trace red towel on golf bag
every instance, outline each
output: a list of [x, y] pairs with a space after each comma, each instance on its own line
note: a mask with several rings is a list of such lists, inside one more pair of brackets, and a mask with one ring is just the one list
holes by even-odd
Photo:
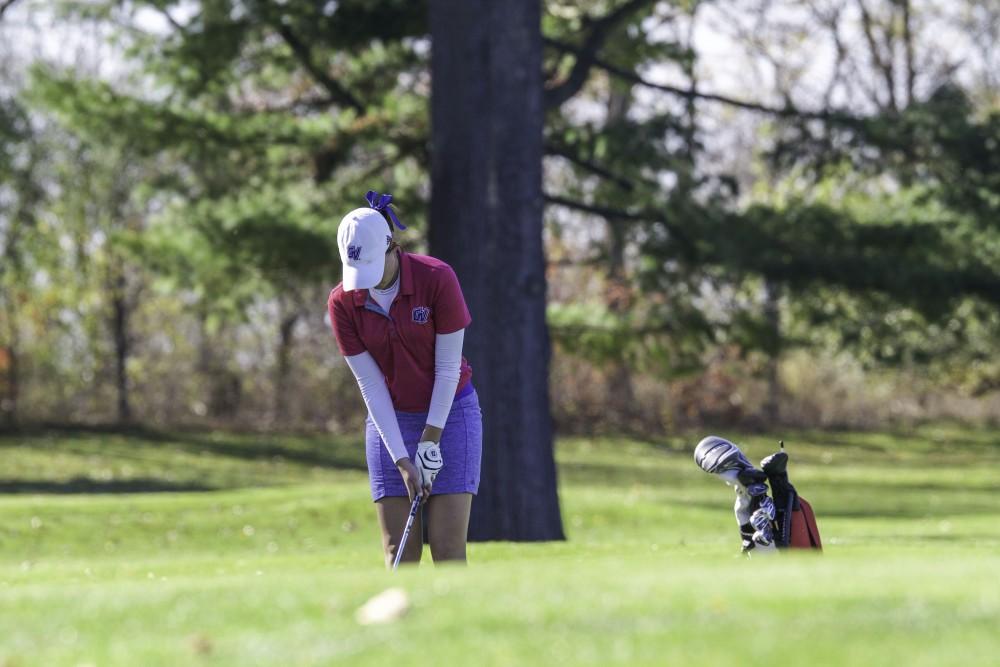
[[798, 509], [792, 510], [788, 544], [789, 548], [809, 548], [822, 549], [820, 536], [813, 511], [809, 503], [800, 497], [797, 497]]

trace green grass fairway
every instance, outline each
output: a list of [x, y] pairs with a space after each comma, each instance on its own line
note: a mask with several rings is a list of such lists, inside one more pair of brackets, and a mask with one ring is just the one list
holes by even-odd
[[[549, 544], [471, 544], [469, 568], [421, 566], [392, 575], [384, 571], [359, 440], [195, 434], [112, 435], [82, 432], [42, 432], [0, 437], [0, 667], [67, 665], [540, 665], [998, 665], [1000, 652], [1000, 433], [930, 426], [906, 434], [788, 433], [792, 480], [816, 510], [826, 549], [822, 556], [788, 555], [748, 560], [739, 557], [731, 490], [696, 467], [690, 455], [697, 437], [652, 443], [607, 439], [566, 439], [558, 444], [562, 509], [569, 541]], [[409, 594], [410, 611], [395, 623], [362, 626], [355, 619], [356, 609], [372, 596], [395, 585]], [[754, 436], [742, 442], [755, 462], [772, 451], [774, 438]]]

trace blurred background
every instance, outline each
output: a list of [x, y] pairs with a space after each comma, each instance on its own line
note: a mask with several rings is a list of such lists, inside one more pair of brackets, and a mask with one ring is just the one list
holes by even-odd
[[[1000, 151], [1000, 5], [962, 0], [678, 0], [667, 2], [546, 0], [541, 9], [544, 122], [543, 192], [552, 414], [560, 433], [624, 433], [648, 436], [709, 425], [755, 429], [788, 426], [873, 428], [945, 419], [995, 426], [1000, 420]], [[343, 433], [360, 429], [361, 397], [331, 338], [324, 300], [339, 278], [335, 225], [371, 188], [394, 194], [411, 251], [429, 251], [433, 125], [430, 118], [432, 28], [424, 1], [267, 2], [252, 0], [1, 0], [0, 5], [0, 424], [128, 424]]]

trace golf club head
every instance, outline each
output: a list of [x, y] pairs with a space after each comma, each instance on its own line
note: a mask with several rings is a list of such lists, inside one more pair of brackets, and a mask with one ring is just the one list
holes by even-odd
[[700, 441], [696, 447], [694, 453], [695, 462], [707, 473], [723, 475], [728, 472], [735, 471], [753, 470], [753, 466], [739, 448], [731, 442], [718, 436], [708, 436]]
[[751, 490], [751, 495], [758, 495], [752, 491], [755, 485], [762, 485], [767, 481], [768, 477], [764, 471], [750, 467], [752, 468], [739, 470], [736, 474], [737, 481]]

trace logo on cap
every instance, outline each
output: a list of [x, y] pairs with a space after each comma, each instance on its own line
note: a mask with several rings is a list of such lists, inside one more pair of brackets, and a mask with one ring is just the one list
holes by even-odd
[[428, 322], [430, 311], [430, 307], [421, 306], [413, 309], [412, 314], [412, 318], [415, 323], [424, 324]]
[[362, 246], [358, 245], [349, 245], [347, 248], [347, 255], [350, 260], [356, 261], [361, 259]]

